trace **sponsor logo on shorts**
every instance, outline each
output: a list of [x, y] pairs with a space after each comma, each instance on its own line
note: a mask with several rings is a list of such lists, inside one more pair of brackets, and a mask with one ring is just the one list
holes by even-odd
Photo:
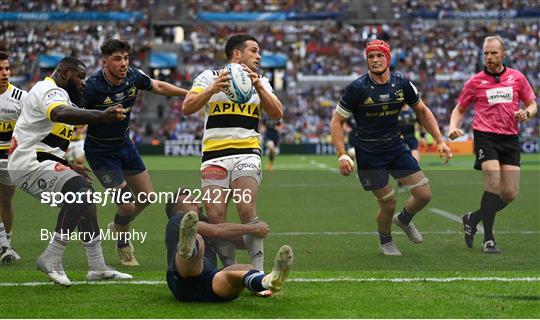
[[257, 171], [260, 170], [258, 165], [251, 163], [240, 163], [236, 168], [241, 171], [242, 170], [253, 170]]
[[43, 190], [45, 190], [47, 188], [47, 184], [45, 180], [43, 179], [39, 179], [38, 182], [38, 187]]
[[371, 185], [371, 183], [370, 179], [363, 179], [362, 182], [363, 186], [368, 187], [372, 186]]
[[212, 165], [203, 169], [201, 173], [202, 177], [202, 179], [209, 180], [223, 180], [227, 178], [228, 174], [227, 175], [227, 170], [222, 167], [218, 166]]
[[106, 175], [102, 176], [102, 182], [107, 184], [112, 182], [112, 180], [110, 176], [109, 175]]
[[485, 156], [483, 149], [479, 149], [478, 152], [477, 159], [479, 160], [481, 160], [486, 157]]

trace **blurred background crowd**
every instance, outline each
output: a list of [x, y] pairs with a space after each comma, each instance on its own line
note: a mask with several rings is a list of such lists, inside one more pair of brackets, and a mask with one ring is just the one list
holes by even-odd
[[[11, 55], [12, 81], [27, 89], [52, 69], [43, 62], [45, 56], [73, 55], [81, 58], [93, 73], [100, 68], [99, 45], [110, 36], [126, 39], [133, 45], [132, 64], [156, 78], [189, 88], [197, 75], [206, 68], [222, 68], [226, 63], [223, 50], [226, 39], [233, 33], [249, 32], [258, 38], [263, 55], [284, 60], [263, 68], [260, 72], [270, 77], [285, 109], [280, 139], [285, 143], [307, 143], [330, 142], [329, 122], [334, 108], [345, 86], [367, 70], [364, 52], [366, 43], [376, 38], [388, 41], [392, 47], [392, 69], [411, 79], [439, 121], [442, 130], [446, 132], [451, 111], [466, 79], [482, 69], [482, 41], [485, 36], [498, 34], [505, 39], [507, 48], [506, 65], [524, 72], [538, 96], [540, 92], [540, 13], [540, 2], [532, 0], [469, 1], [423, 0], [304, 1], [284, 0], [242, 0], [208, 1], [62, 0], [52, 1], [0, 0], [0, 13], [38, 13], [42, 12], [81, 13], [89, 12], [114, 13], [136, 12], [141, 16], [125, 20], [108, 19], [104, 20], [1, 20], [0, 25], [0, 40], [8, 43]], [[205, 126], [199, 116], [184, 117], [181, 112], [182, 99], [142, 95], [133, 114], [132, 133], [134, 141], [157, 144], [169, 139], [199, 139]], [[227, 16], [233, 13], [254, 14], [263, 13], [285, 14], [286, 20], [229, 21]], [[152, 53], [172, 52], [176, 64], [163, 66], [153, 65]], [[521, 131], [522, 139], [537, 139], [539, 123], [536, 119], [525, 124]], [[206, 21], [205, 14], [221, 14], [221, 20]], [[472, 117], [467, 117], [463, 127], [470, 133]], [[497, 17], [488, 19], [477, 18], [483, 14]]]

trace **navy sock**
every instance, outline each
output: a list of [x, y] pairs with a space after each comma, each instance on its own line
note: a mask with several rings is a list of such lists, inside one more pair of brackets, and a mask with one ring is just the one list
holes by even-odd
[[392, 239], [391, 232], [390, 232], [386, 234], [379, 231], [380, 243], [381, 245], [389, 242], [393, 240]]
[[248, 289], [253, 292], [260, 292], [265, 290], [267, 289], [262, 286], [262, 281], [265, 275], [264, 273], [258, 270], [254, 269], [252, 269], [245, 274], [242, 279], [244, 287]]
[[398, 220], [402, 223], [406, 225], [409, 224], [414, 216], [414, 215], [409, 214], [404, 207], [401, 212], [400, 212], [398, 216]]
[[[125, 216], [119, 215], [117, 210], [117, 212], [114, 218], [114, 223], [119, 225], [123, 225], [123, 226], [127, 225], [132, 221], [131, 217], [127, 217]], [[126, 240], [125, 233], [126, 232], [119, 232], [119, 237], [117, 241], [117, 248], [121, 248], [129, 246], [129, 240]]]

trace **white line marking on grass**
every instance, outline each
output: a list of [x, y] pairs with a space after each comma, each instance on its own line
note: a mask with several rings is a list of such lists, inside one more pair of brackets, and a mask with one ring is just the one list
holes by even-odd
[[[540, 282], [540, 277], [447, 277], [449, 278], [442, 277], [438, 278], [432, 277], [426, 277], [422, 278], [417, 278], [293, 278], [288, 280], [289, 282], [306, 283], [322, 283], [345, 282], [380, 282], [399, 283], [422, 282], [428, 282], [443, 283], [463, 281], [466, 282]], [[99, 281], [95, 282], [79, 281], [73, 281], [71, 285], [165, 285], [167, 281], [155, 280], [140, 280], [138, 281]], [[0, 283], [0, 287], [26, 287], [49, 286], [53, 286], [53, 282], [7, 282], [5, 283]]]
[[[461, 224], [463, 223], [461, 217], [446, 211], [440, 209], [434, 208], [430, 208], [429, 211], [430, 211], [441, 216], [453, 221], [457, 222]], [[483, 234], [484, 232], [484, 230], [482, 226], [478, 225], [477, 227], [478, 233]]]
[[[338, 231], [334, 232], [276, 232], [270, 233], [274, 236], [335, 236], [348, 235], [371, 236], [378, 235], [378, 232], [356, 231]], [[460, 231], [450, 230], [444, 231], [422, 231], [421, 234], [446, 235], [454, 235], [458, 234], [460, 235], [464, 232]], [[497, 231], [497, 234], [540, 234], [540, 230], [535, 231], [533, 230], [528, 230], [526, 231]], [[405, 233], [401, 231], [393, 231], [392, 234], [398, 234], [402, 235]]]
[[332, 172], [339, 173], [339, 170], [335, 168], [330, 168], [327, 164], [319, 162], [315, 160], [311, 160], [309, 161], [310, 165], [312, 165], [322, 169], [325, 169]]
[[398, 283], [421, 282], [455, 282], [459, 281], [476, 282], [540, 282], [540, 277], [519, 277], [515, 278], [501, 277], [451, 277], [447, 278], [297, 278], [289, 279], [290, 282], [322, 282], [326, 283], [331, 282], [391, 282]]

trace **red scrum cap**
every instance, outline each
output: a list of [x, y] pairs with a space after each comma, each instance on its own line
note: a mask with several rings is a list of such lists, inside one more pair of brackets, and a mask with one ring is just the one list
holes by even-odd
[[380, 40], [375, 40], [370, 42], [369, 42], [367, 46], [365, 51], [366, 57], [372, 51], [381, 51], [386, 56], [388, 64], [390, 64], [391, 58], [391, 52], [390, 45], [384, 41]]

